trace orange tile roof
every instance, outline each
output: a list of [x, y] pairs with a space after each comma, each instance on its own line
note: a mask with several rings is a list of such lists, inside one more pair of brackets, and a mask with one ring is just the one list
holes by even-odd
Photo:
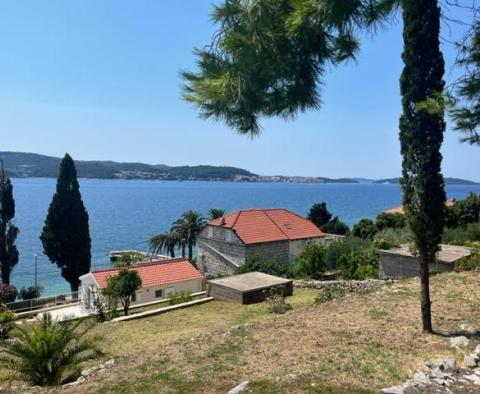
[[[199, 279], [204, 279], [204, 277], [188, 260], [182, 259], [173, 259], [169, 260], [164, 260], [148, 263], [140, 263], [129, 267], [130, 270], [137, 271], [142, 281], [142, 288]], [[121, 268], [112, 268], [91, 272], [99, 288], [106, 287], [108, 277], [117, 275]]]
[[[404, 214], [404, 207], [402, 206], [398, 206], [396, 207], [390, 208], [384, 211], [385, 213], [394, 214], [398, 214], [396, 213], [403, 214]], [[456, 201], [455, 199], [447, 199], [445, 203], [446, 206], [449, 207], [454, 205]]]
[[207, 224], [214, 226], [230, 228], [234, 231], [244, 244], [253, 244], [258, 243], [310, 238], [323, 237], [325, 234], [310, 221], [286, 209], [261, 209], [253, 208], [251, 209], [237, 211], [227, 215], [223, 218], [219, 218], [211, 221]]

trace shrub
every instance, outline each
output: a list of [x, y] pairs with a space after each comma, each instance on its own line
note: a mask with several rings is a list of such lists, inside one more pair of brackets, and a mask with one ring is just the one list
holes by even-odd
[[319, 304], [334, 300], [335, 299], [342, 298], [345, 294], [345, 290], [341, 287], [335, 287], [331, 288], [326, 288], [321, 290], [315, 297], [314, 303]]
[[377, 251], [373, 248], [369, 248], [367, 249], [362, 249], [350, 251], [340, 256], [339, 265], [341, 276], [345, 279], [355, 279], [360, 280], [370, 278], [378, 278], [379, 270], [379, 257]]
[[266, 301], [268, 305], [267, 309], [270, 313], [277, 314], [282, 314], [286, 312], [292, 308], [291, 305], [286, 302], [284, 294], [285, 294], [285, 290], [284, 286], [279, 286], [271, 288], [267, 292]]
[[374, 237], [374, 241], [382, 239], [388, 242], [393, 247], [397, 247], [403, 244], [412, 243], [412, 236], [411, 231], [406, 227], [401, 228], [386, 228], [382, 230], [377, 232]]
[[325, 256], [326, 251], [325, 247], [319, 244], [311, 243], [306, 245], [295, 264], [292, 268], [292, 273], [294, 277], [304, 277], [317, 279], [322, 277], [322, 274], [326, 271]]
[[464, 227], [446, 228], [443, 235], [443, 242], [449, 244], [460, 245], [464, 245], [470, 242], [480, 241], [480, 223], [470, 223]]
[[384, 229], [391, 228], [402, 228], [406, 226], [406, 222], [405, 215], [400, 213], [390, 213], [382, 212], [377, 216], [375, 224], [379, 231]]
[[363, 239], [373, 239], [373, 238], [377, 231], [377, 228], [375, 224], [372, 220], [368, 219], [361, 219], [358, 223], [353, 226], [352, 231], [352, 235]]
[[374, 240], [374, 247], [377, 249], [388, 250], [401, 245], [394, 243], [389, 240], [383, 238], [379, 238]]
[[340, 221], [338, 217], [335, 217], [327, 223], [321, 226], [320, 229], [324, 232], [328, 234], [345, 235], [347, 235], [350, 231], [349, 227], [344, 222]]
[[92, 341], [83, 338], [90, 326], [80, 328], [84, 321], [73, 321], [59, 322], [51, 318], [50, 314], [45, 313], [38, 324], [18, 326], [13, 332], [13, 339], [3, 343], [4, 354], [2, 358], [3, 367], [13, 372], [17, 377], [27, 381], [34, 385], [45, 386], [59, 385], [68, 379], [79, 374], [78, 366], [82, 362], [98, 357], [100, 353]]
[[26, 287], [22, 287], [20, 291], [20, 298], [24, 300], [28, 300], [38, 298], [40, 297], [44, 287], [36, 285], [38, 286], [31, 286], [27, 288]]
[[285, 264], [283, 264], [273, 259], [258, 255], [256, 255], [246, 261], [246, 263], [236, 268], [235, 274], [247, 273], [257, 271], [272, 275], [281, 276], [287, 277], [289, 273], [289, 267]]
[[13, 302], [17, 299], [18, 292], [15, 286], [6, 284], [0, 284], [0, 302], [7, 303]]
[[120, 301], [123, 307], [124, 315], [128, 315], [128, 311], [133, 297], [138, 289], [141, 287], [142, 281], [138, 273], [133, 270], [123, 269], [115, 276], [109, 276], [107, 279], [107, 286], [102, 291], [104, 295]]
[[455, 271], [480, 271], [480, 242], [476, 241], [477, 242], [466, 242], [466, 246], [470, 247], [472, 251], [472, 255], [469, 257], [463, 258], [456, 262], [454, 268]]
[[329, 222], [332, 217], [332, 215], [328, 210], [325, 202], [321, 202], [313, 205], [310, 209], [307, 218], [315, 224], [319, 228]]
[[352, 236], [348, 236], [340, 241], [332, 243], [327, 247], [325, 255], [325, 263], [328, 270], [333, 270], [338, 269], [338, 262], [341, 256], [346, 253], [352, 251], [368, 248], [372, 248], [372, 242], [369, 240], [365, 240]]
[[16, 319], [16, 315], [15, 313], [8, 310], [4, 304], [0, 304], [0, 339], [3, 340], [10, 338], [10, 333], [14, 326], [14, 323]]
[[181, 292], [172, 294], [169, 299], [169, 305], [174, 305], [183, 303], [188, 302], [193, 300], [193, 297], [191, 291], [183, 291]]
[[474, 223], [478, 221], [480, 213], [480, 194], [471, 193], [466, 199], [457, 201], [453, 206], [446, 208], [446, 226], [451, 227], [465, 226], [470, 223]]

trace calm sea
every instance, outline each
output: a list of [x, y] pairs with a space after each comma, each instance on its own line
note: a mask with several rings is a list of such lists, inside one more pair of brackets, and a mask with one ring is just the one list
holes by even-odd
[[[80, 180], [81, 192], [90, 217], [90, 228], [92, 240], [92, 268], [109, 267], [108, 251], [122, 249], [147, 249], [147, 240], [154, 234], [165, 231], [185, 210], [194, 209], [206, 214], [208, 210], [213, 207], [231, 211], [242, 208], [259, 207], [285, 207], [305, 216], [311, 204], [321, 201], [327, 202], [329, 210], [350, 225], [365, 217], [374, 218], [381, 210], [400, 204], [400, 186], [375, 184], [307, 184], [261, 183], [199, 182], [172, 182], [109, 180]], [[61, 293], [70, 289], [56, 267], [43, 254], [39, 237], [48, 206], [55, 188], [55, 179], [13, 179], [16, 207], [16, 224], [20, 230], [18, 241], [20, 260], [13, 272], [12, 283], [18, 287], [33, 285], [34, 279], [34, 256], [38, 253], [38, 279], [45, 289], [45, 294]], [[474, 186], [448, 186], [448, 197], [457, 199], [464, 198], [471, 190], [480, 194], [480, 185]]]

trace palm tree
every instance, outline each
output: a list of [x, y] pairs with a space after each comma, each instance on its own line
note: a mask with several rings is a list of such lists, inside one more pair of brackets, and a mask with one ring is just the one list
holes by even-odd
[[175, 256], [175, 248], [179, 243], [178, 233], [174, 231], [168, 231], [163, 233], [155, 235], [149, 240], [149, 246], [152, 253], [157, 254], [161, 252], [167, 252], [173, 259]]
[[208, 220], [212, 220], [223, 217], [225, 214], [225, 210], [223, 209], [215, 208], [211, 208], [208, 212]]
[[180, 243], [182, 250], [182, 257], [185, 257], [185, 250], [186, 244], [188, 247], [188, 259], [191, 260], [193, 259], [193, 247], [196, 245], [197, 237], [200, 232], [205, 224], [205, 220], [198, 211], [190, 210], [183, 213], [181, 217], [176, 221], [172, 224], [172, 231], [176, 233], [180, 239]]
[[42, 316], [38, 325], [32, 325], [18, 326], [11, 341], [4, 342], [0, 360], [5, 368], [11, 371], [13, 375], [29, 382], [34, 385], [45, 386], [51, 386], [60, 384], [77, 373], [79, 363], [95, 358], [101, 354], [92, 341], [83, 339], [84, 335], [92, 325], [85, 326], [81, 329], [82, 321], [57, 322], [47, 313]]

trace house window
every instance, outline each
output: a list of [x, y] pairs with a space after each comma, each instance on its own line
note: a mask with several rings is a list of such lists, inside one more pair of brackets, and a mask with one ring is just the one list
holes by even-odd
[[161, 290], [155, 290], [155, 298], [159, 298], [163, 297], [163, 290], [159, 289]]

